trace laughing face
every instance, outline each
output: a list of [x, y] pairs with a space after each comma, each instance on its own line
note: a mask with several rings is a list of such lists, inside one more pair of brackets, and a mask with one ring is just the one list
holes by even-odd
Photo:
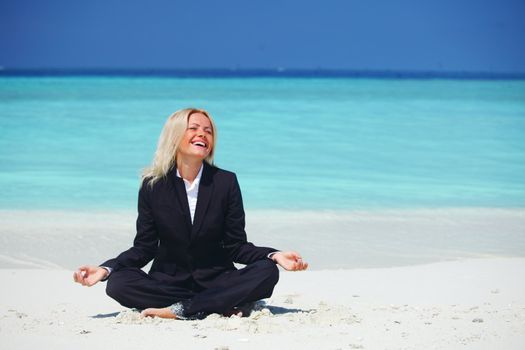
[[177, 151], [178, 157], [185, 157], [198, 158], [203, 161], [210, 153], [214, 145], [213, 132], [210, 120], [203, 113], [194, 113], [189, 116], [187, 128], [179, 146]]

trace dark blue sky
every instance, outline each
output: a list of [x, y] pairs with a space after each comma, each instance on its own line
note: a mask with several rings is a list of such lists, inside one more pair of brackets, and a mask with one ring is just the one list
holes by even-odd
[[509, 72], [525, 73], [525, 0], [519, 0], [345, 0], [226, 0], [192, 1], [70, 0], [0, 0], [0, 66], [9, 68], [267, 68], [404, 70]]

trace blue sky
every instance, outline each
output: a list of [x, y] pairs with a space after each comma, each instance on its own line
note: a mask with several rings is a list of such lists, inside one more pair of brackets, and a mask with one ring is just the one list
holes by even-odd
[[79, 0], [0, 0], [0, 66], [7, 68], [235, 68], [270, 68], [378, 70], [525, 72], [525, 0], [441, 0], [437, 1], [415, 0], [346, 0], [264, 0], [183, 1]]

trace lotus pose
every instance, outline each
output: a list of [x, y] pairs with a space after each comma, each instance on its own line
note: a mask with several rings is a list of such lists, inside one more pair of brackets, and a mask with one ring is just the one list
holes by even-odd
[[[306, 269], [308, 265], [298, 253], [291, 251], [283, 252], [272, 248], [258, 247], [247, 241], [245, 230], [245, 217], [240, 188], [235, 174], [213, 166], [213, 156], [215, 151], [216, 127], [210, 115], [205, 110], [185, 109], [176, 112], [169, 117], [162, 131], [152, 165], [144, 171], [138, 197], [137, 233], [131, 248], [98, 266], [83, 266], [74, 272], [74, 281], [87, 287], [107, 280], [106, 293], [125, 307], [141, 309], [143, 315], [182, 319], [199, 318], [211, 313], [220, 313], [226, 315], [243, 312], [245, 306], [260, 299], [270, 297], [279, 278], [277, 264], [286, 270], [297, 271]], [[153, 260], [150, 271], [146, 273], [140, 269]], [[235, 269], [234, 262], [247, 265], [240, 269]]]

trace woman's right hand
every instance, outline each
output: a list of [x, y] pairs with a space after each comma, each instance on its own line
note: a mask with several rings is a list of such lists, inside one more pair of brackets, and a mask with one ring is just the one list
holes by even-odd
[[75, 282], [82, 284], [83, 286], [87, 286], [89, 287], [94, 285], [106, 277], [109, 273], [107, 270], [99, 266], [86, 265], [80, 267], [76, 272], [75, 270], [73, 277]]

